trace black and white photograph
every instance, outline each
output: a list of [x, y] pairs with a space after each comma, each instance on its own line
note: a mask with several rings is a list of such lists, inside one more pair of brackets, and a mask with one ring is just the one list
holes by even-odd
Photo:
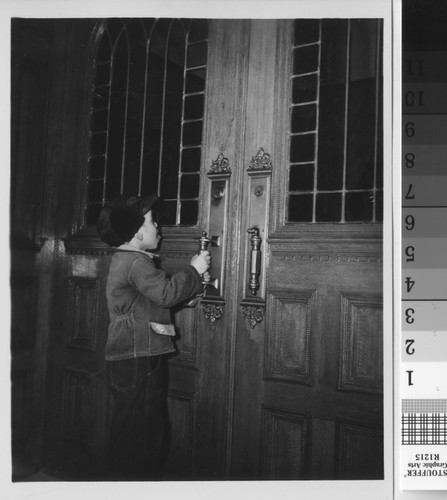
[[377, 500], [391, 489], [390, 349], [391, 345], [388, 236], [390, 213], [390, 4], [383, 0], [366, 2], [364, 16], [360, 8], [305, 8], [310, 4], [298, 1], [286, 10], [237, 10], [212, 16], [209, 9], [150, 10], [95, 13], [79, 9], [70, 16], [50, 13], [10, 16], [10, 411], [11, 475], [13, 487], [47, 483], [121, 485], [164, 491], [163, 486], [223, 483], [272, 488], [286, 483], [295, 497], [312, 498], [305, 488], [320, 485], [338, 498], [344, 487], [378, 488]]

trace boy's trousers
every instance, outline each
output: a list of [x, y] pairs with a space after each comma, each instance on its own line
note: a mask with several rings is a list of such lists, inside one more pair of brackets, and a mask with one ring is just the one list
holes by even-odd
[[111, 472], [114, 480], [156, 480], [162, 478], [162, 455], [167, 423], [166, 380], [166, 364], [164, 356], [152, 356], [116, 361], [107, 361], [108, 367], [109, 381], [113, 396], [114, 406], [110, 435], [110, 446]]

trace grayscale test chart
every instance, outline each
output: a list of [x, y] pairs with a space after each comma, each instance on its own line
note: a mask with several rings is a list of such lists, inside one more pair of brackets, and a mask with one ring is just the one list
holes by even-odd
[[400, 427], [401, 483], [402, 490], [447, 490], [447, 46], [444, 33], [439, 33], [442, 18], [447, 14], [447, 4], [429, 2], [422, 11], [422, 3], [403, 1], [402, 102], [402, 241], [401, 326], [400, 407], [401, 423]]

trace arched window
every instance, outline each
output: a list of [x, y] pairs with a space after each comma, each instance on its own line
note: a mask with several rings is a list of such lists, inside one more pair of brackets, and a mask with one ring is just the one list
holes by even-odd
[[101, 25], [94, 61], [94, 78], [92, 90], [87, 186], [84, 220], [86, 226], [94, 226], [102, 206], [122, 193], [137, 194], [157, 192], [163, 200], [162, 225], [196, 225], [197, 221], [206, 74], [208, 25], [206, 20], [148, 19], [109, 19]]

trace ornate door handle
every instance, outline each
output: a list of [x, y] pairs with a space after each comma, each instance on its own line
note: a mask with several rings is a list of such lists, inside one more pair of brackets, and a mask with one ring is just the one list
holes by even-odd
[[[220, 246], [220, 237], [214, 236], [208, 237], [207, 232], [203, 231], [202, 235], [199, 239], [199, 253], [207, 250], [209, 245], [214, 246]], [[218, 279], [208, 277], [207, 279], [203, 278], [202, 281], [205, 290], [206, 286], [210, 286], [216, 289], [218, 288]]]
[[253, 226], [246, 231], [251, 235], [250, 241], [251, 243], [250, 268], [250, 278], [247, 285], [252, 295], [256, 295], [258, 290], [260, 286], [259, 279], [260, 273], [261, 255], [260, 246], [262, 240], [260, 236], [260, 231], [258, 226]]

